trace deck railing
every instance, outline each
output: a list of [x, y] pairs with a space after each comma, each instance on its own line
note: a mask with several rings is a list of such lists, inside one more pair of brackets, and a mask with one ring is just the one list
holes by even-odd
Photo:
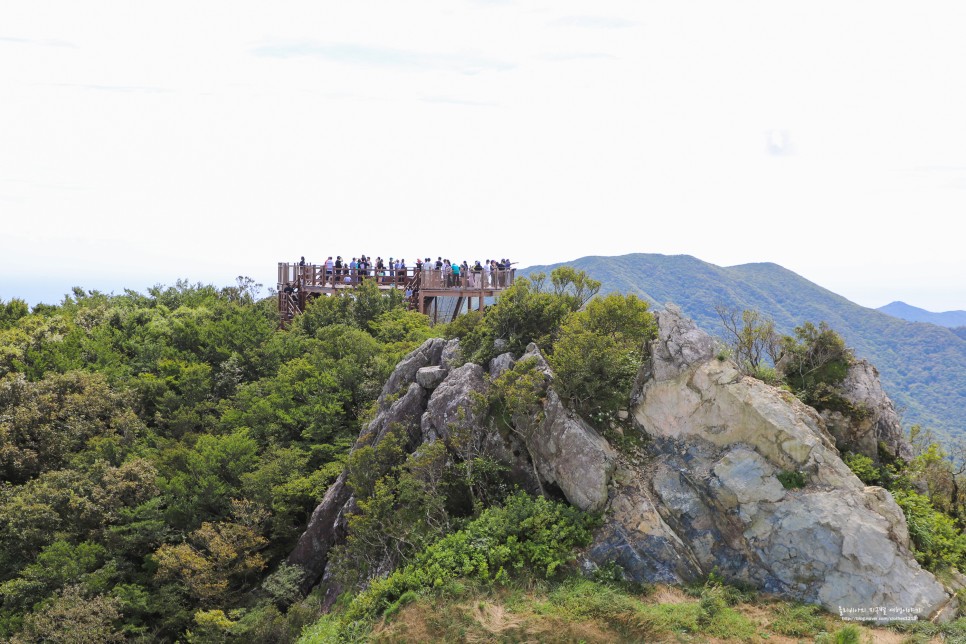
[[377, 270], [372, 268], [365, 270], [347, 268], [327, 270], [324, 265], [278, 263], [278, 284], [280, 290], [290, 283], [294, 287], [328, 287], [332, 288], [356, 286], [364, 280], [373, 280], [377, 285], [404, 288], [411, 284], [419, 270], [419, 286], [423, 291], [432, 290], [459, 290], [502, 289], [511, 285], [515, 277], [515, 269], [496, 270], [489, 273], [485, 271], [462, 273], [455, 275], [449, 271], [433, 267]]

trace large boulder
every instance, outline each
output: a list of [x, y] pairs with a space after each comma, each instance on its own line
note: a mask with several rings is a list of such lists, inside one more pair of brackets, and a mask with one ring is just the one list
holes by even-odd
[[536, 345], [531, 343], [520, 360], [533, 359], [538, 369], [543, 372], [546, 385], [540, 409], [528, 419], [514, 419], [518, 432], [524, 437], [526, 445], [542, 480], [557, 486], [570, 503], [585, 511], [596, 512], [602, 510], [607, 501], [609, 480], [614, 470], [616, 453], [605, 439], [584, 420], [566, 407], [552, 387], [553, 375], [547, 362]]
[[899, 415], [892, 401], [883, 390], [877, 369], [866, 360], [856, 360], [849, 368], [846, 377], [838, 388], [841, 394], [853, 407], [857, 413], [847, 415], [834, 411], [823, 411], [822, 416], [841, 451], [847, 450], [866, 455], [876, 461], [880, 459], [880, 448], [893, 457], [899, 457], [908, 460], [912, 458], [912, 451], [904, 436]]
[[[623, 486], [611, 496], [608, 517], [598, 539], [602, 543], [625, 539], [617, 559], [632, 563], [625, 571], [639, 581], [657, 581], [706, 574], [715, 569], [728, 578], [798, 600], [819, 603], [832, 611], [880, 607], [909, 610], [922, 617], [950, 617], [955, 611], [955, 599], [912, 557], [904, 515], [887, 491], [863, 485], [844, 464], [820, 415], [791, 395], [741, 374], [730, 361], [713, 358], [713, 340], [687, 321], [675, 307], [669, 307], [658, 316], [659, 336], [652, 346], [652, 358], [631, 414], [639, 429], [649, 434], [648, 466], [639, 469], [635, 485]], [[605, 561], [595, 547], [588, 552], [592, 563]]]

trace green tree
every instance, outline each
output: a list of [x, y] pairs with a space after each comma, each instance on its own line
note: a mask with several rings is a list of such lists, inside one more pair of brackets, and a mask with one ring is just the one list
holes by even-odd
[[613, 420], [619, 408], [627, 405], [635, 377], [647, 353], [648, 343], [656, 337], [656, 324], [646, 302], [633, 295], [610, 294], [590, 301], [583, 310], [571, 314], [561, 328], [560, 335], [549, 361], [556, 377], [555, 385], [560, 394], [576, 411], [600, 424]]
[[817, 327], [809, 321], [795, 329], [795, 337], [786, 336], [783, 341], [783, 355], [778, 367], [785, 381], [802, 400], [813, 407], [840, 411], [848, 413], [853, 411], [836, 388], [845, 378], [853, 359], [852, 352], [841, 337], [824, 322]]

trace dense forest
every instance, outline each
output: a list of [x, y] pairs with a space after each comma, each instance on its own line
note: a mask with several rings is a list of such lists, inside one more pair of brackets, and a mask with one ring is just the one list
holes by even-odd
[[[307, 626], [307, 641], [363, 638], [376, 619], [441, 588], [462, 594], [469, 583], [504, 584], [516, 579], [560, 581], [575, 548], [587, 544], [596, 518], [551, 500], [524, 495], [506, 486], [491, 462], [447, 462], [437, 473], [431, 454], [408, 460], [390, 440], [378, 449], [349, 450], [373, 414], [377, 395], [399, 359], [432, 336], [460, 337], [465, 358], [484, 362], [500, 349], [520, 354], [532, 340], [542, 345], [559, 377], [558, 389], [572, 407], [606, 432], [626, 398], [656, 327], [646, 303], [632, 295], [595, 296], [601, 284], [572, 269], [520, 279], [486, 315], [468, 314], [449, 325], [430, 327], [428, 318], [407, 310], [400, 294], [363, 284], [349, 296], [317, 298], [288, 330], [279, 330], [275, 297], [259, 298], [260, 286], [245, 277], [228, 288], [186, 282], [111, 295], [76, 289], [59, 304], [30, 307], [18, 299], [0, 304], [0, 638], [17, 642], [64, 641], [296, 641]], [[966, 543], [958, 529], [964, 503], [946, 455], [922, 432], [918, 465], [850, 460], [862, 479], [902, 491], [922, 561], [938, 569], [966, 560]], [[328, 486], [347, 466], [360, 502], [347, 545], [337, 554], [347, 592], [327, 618], [319, 594], [301, 596], [298, 573], [284, 562]], [[525, 360], [497, 384], [489, 409], [508, 414], [532, 392]], [[606, 595], [619, 589], [619, 571], [606, 571], [610, 578], [578, 582], [571, 572], [564, 575], [560, 592], [590, 592], [614, 609], [637, 600]], [[697, 592], [709, 616], [699, 632], [715, 633], [717, 615], [733, 619], [719, 582], [711, 578]], [[397, 543], [392, 571], [369, 569], [371, 549]], [[806, 334], [788, 346], [807, 358]], [[635, 630], [620, 613], [613, 628]], [[927, 488], [942, 504], [916, 493]]]

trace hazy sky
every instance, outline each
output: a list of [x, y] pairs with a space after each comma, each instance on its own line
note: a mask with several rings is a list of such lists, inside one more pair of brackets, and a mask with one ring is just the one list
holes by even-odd
[[966, 2], [568, 1], [183, 1], [3, 0], [0, 13], [0, 297], [56, 303], [74, 285], [110, 292], [187, 279], [227, 286], [240, 274], [274, 287], [277, 262], [331, 255], [442, 256], [467, 261], [507, 256], [524, 265], [634, 252], [688, 254], [721, 266], [773, 261], [862, 305], [877, 307], [897, 299], [932, 310], [966, 309], [966, 240], [960, 231], [966, 203]]

